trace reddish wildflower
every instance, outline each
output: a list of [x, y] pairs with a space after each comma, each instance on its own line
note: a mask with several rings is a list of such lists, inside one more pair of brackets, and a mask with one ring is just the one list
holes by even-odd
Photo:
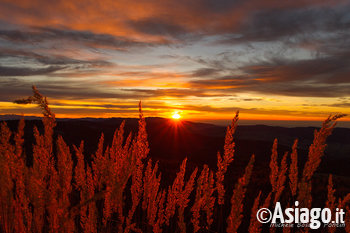
[[213, 214], [215, 202], [215, 197], [213, 196], [214, 190], [214, 183], [213, 172], [210, 171], [207, 189], [207, 197], [208, 195], [207, 201], [205, 204], [204, 209], [206, 213], [207, 221], [207, 225], [206, 227], [208, 230], [213, 222]]
[[195, 233], [201, 229], [199, 220], [200, 218], [200, 213], [202, 210], [205, 211], [207, 220], [206, 224], [206, 228], [209, 229], [213, 221], [212, 217], [215, 201], [215, 197], [213, 196], [214, 190], [214, 184], [213, 173], [209, 169], [207, 165], [204, 165], [203, 169], [197, 181], [197, 185], [195, 201], [191, 209], [192, 215], [191, 223], [193, 223], [194, 231]]
[[156, 222], [153, 227], [153, 232], [156, 233], [161, 233], [162, 231], [162, 226], [165, 222], [165, 220], [164, 205], [166, 196], [166, 192], [165, 190], [159, 192], [157, 198], [158, 207], [157, 216]]
[[[325, 207], [330, 209], [332, 212], [333, 214], [335, 211], [336, 205], [335, 203], [336, 199], [334, 195], [334, 194], [336, 190], [334, 189], [333, 188], [333, 184], [332, 175], [329, 175], [327, 190], [328, 190], [327, 195], [327, 200], [325, 206]], [[336, 228], [334, 227], [329, 227], [327, 232], [334, 233]]]
[[73, 147], [74, 148], [77, 160], [77, 163], [74, 169], [74, 175], [76, 188], [80, 191], [82, 191], [86, 183], [86, 179], [85, 164], [83, 152], [84, 150], [84, 143], [82, 140], [78, 149], [74, 144]]
[[[79, 148], [73, 145], [77, 159], [77, 163], [74, 169], [74, 176], [76, 189], [80, 192], [80, 202], [82, 203], [86, 201], [87, 200], [85, 187], [86, 183], [86, 179], [85, 164], [83, 152], [84, 148], [84, 144], [83, 140], [80, 144]], [[80, 207], [80, 224], [83, 230], [84, 228], [85, 230], [85, 226], [87, 219], [86, 213], [87, 211], [87, 207], [88, 206], [84, 205]]]
[[[133, 171], [132, 178], [131, 193], [132, 201], [132, 205], [129, 211], [128, 216], [126, 220], [126, 229], [130, 229], [130, 228], [132, 221], [133, 216], [142, 196], [143, 191], [142, 172], [143, 168], [143, 164], [141, 160], [137, 160], [136, 167], [137, 168]], [[128, 230], [124, 231], [128, 233]]]
[[77, 163], [74, 169], [74, 173], [75, 183], [76, 188], [80, 193], [80, 203], [81, 203], [79, 211], [81, 229], [82, 228], [84, 232], [92, 233], [97, 232], [96, 224], [97, 218], [97, 213], [96, 206], [95, 202], [89, 201], [94, 197], [95, 193], [95, 185], [92, 174], [90, 166], [85, 163], [83, 151], [84, 145], [83, 140], [78, 148], [74, 146], [74, 151], [75, 149], [77, 159]]
[[51, 233], [58, 232], [60, 227], [59, 216], [63, 216], [64, 212], [62, 212], [62, 209], [59, 209], [58, 198], [58, 193], [60, 188], [58, 182], [58, 177], [57, 172], [52, 166], [49, 172], [50, 176], [49, 177], [49, 184], [48, 191], [49, 193], [47, 202], [46, 207], [48, 214], [49, 230]]
[[[110, 150], [108, 145], [103, 155], [104, 162], [100, 163], [96, 162], [96, 163], [102, 166], [106, 169], [100, 173], [100, 180], [97, 184], [96, 189], [99, 190], [99, 184], [105, 186], [104, 195], [103, 220], [103, 225], [105, 228], [108, 222], [109, 222], [113, 212], [118, 212], [120, 222], [120, 226], [124, 220], [121, 209], [122, 207], [122, 196], [124, 184], [121, 184], [120, 177], [120, 173], [128, 172], [128, 168], [125, 168], [125, 170], [119, 170], [113, 169], [117, 166], [115, 161], [114, 163], [110, 161]], [[123, 161], [118, 161], [118, 163], [123, 163]], [[98, 180], [95, 175], [94, 180]], [[129, 179], [130, 175], [126, 178]], [[99, 169], [98, 165], [96, 169]]]
[[179, 171], [171, 187], [169, 187], [165, 212], [165, 222], [168, 226], [170, 219], [174, 216], [177, 206], [178, 208], [178, 213], [179, 217], [178, 224], [181, 232], [186, 232], [186, 225], [184, 221], [184, 211], [187, 206], [189, 201], [189, 197], [193, 189], [194, 182], [197, 172], [197, 168], [193, 171], [189, 179], [185, 185], [184, 178], [185, 176], [187, 157], [182, 163]]
[[41, 135], [36, 127], [34, 129], [34, 135], [36, 142], [33, 146], [33, 166], [30, 170], [30, 180], [33, 182], [30, 182], [30, 199], [33, 206], [33, 218], [34, 228], [36, 232], [42, 232], [44, 224], [45, 210], [50, 199], [50, 192], [48, 182], [55, 180], [50, 178], [50, 171], [53, 171], [54, 160], [53, 157], [53, 142], [52, 144], [53, 127], [57, 124], [53, 118], [44, 117], [42, 121], [44, 126], [44, 133], [45, 134]]
[[[257, 215], [256, 217], [257, 211], [258, 209], [265, 208], [269, 208], [272, 196], [272, 192], [270, 192], [265, 199], [263, 205], [262, 205], [255, 210], [253, 211], [251, 213], [251, 220], [249, 228], [249, 232], [256, 233], [257, 233], [261, 232], [262, 228], [261, 230], [262, 223], [258, 221], [257, 220]], [[253, 207], [255, 209], [255, 201]], [[254, 217], [253, 215], [254, 211], [255, 212]], [[253, 217], [256, 218], [252, 220]], [[254, 200], [257, 201], [257, 200], [258, 199]]]
[[[96, 203], [92, 201], [93, 202], [89, 202], [88, 206], [88, 213], [84, 223], [84, 233], [96, 233], [97, 231], [97, 212]], [[95, 194], [95, 190], [94, 183], [91, 171], [91, 167], [87, 166], [86, 173], [86, 188], [85, 192], [86, 192], [87, 199], [92, 199]]]
[[169, 223], [170, 219], [174, 216], [178, 199], [183, 188], [184, 184], [184, 178], [186, 167], [187, 158], [185, 159], [184, 159], [180, 167], [180, 171], [178, 172], [173, 184], [169, 189], [167, 198], [167, 202], [165, 212], [166, 220], [166, 224], [169, 225]]
[[348, 204], [350, 201], [350, 193], [349, 193], [343, 198], [339, 198], [337, 208], [342, 209], [346, 208], [345, 215], [345, 228], [346, 232], [350, 232], [350, 226], [349, 228], [350, 222], [350, 213], [349, 208], [345, 205]]
[[121, 159], [122, 153], [120, 153], [122, 150], [124, 137], [124, 133], [125, 121], [123, 121], [119, 127], [120, 128], [116, 130], [113, 136], [112, 145], [111, 143], [110, 150], [110, 155], [113, 162], [118, 161]]
[[236, 232], [240, 225], [243, 217], [242, 213], [243, 211], [243, 202], [248, 184], [251, 176], [255, 159], [256, 158], [253, 154], [245, 170], [245, 174], [238, 181], [233, 192], [233, 194], [231, 200], [231, 210], [230, 214], [227, 219], [227, 232], [231, 233]]
[[13, 190], [14, 184], [11, 175], [11, 171], [13, 166], [13, 162], [12, 157], [14, 149], [10, 143], [10, 139], [12, 135], [11, 131], [10, 131], [5, 122], [1, 123], [0, 148], [0, 180], [1, 184], [0, 195], [0, 230], [6, 233], [9, 232], [13, 232], [13, 227], [14, 229], [13, 222], [15, 218], [12, 212], [12, 204], [14, 203], [13, 196]]
[[184, 211], [187, 206], [189, 201], [189, 197], [191, 193], [192, 193], [196, 175], [197, 175], [197, 167], [192, 173], [183, 190], [182, 189], [180, 193], [178, 193], [179, 195], [177, 198], [177, 202], [179, 219], [178, 224], [182, 233], [186, 233], [186, 225], [184, 219]]
[[217, 165], [218, 169], [216, 173], [216, 187], [218, 194], [218, 201], [219, 205], [223, 205], [224, 203], [225, 188], [224, 187], [224, 176], [226, 172], [228, 167], [232, 162], [234, 158], [234, 148], [235, 144], [233, 140], [234, 138], [233, 136], [236, 130], [237, 126], [239, 112], [237, 111], [235, 116], [232, 121], [231, 125], [227, 127], [225, 139], [224, 151], [224, 155], [222, 159], [221, 156], [219, 152], [218, 151], [217, 158]]
[[142, 113], [141, 106], [141, 101], [139, 104], [140, 117], [139, 122], [139, 127], [138, 134], [136, 139], [133, 143], [132, 155], [135, 162], [134, 164], [131, 164], [132, 180], [131, 190], [132, 198], [132, 205], [129, 211], [128, 216], [126, 220], [126, 228], [124, 232], [128, 232], [131, 228], [132, 224], [132, 220], [135, 210], [139, 203], [142, 196], [143, 190], [143, 183], [142, 179], [143, 175], [143, 167], [144, 165], [142, 160], [146, 157], [149, 151], [147, 137], [145, 120]]
[[345, 222], [345, 231], [348, 233], [350, 233], [350, 211], [349, 207], [346, 207]]
[[191, 223], [193, 224], [194, 232], [196, 232], [200, 230], [200, 221], [199, 223], [200, 215], [200, 211], [201, 211], [204, 199], [203, 200], [204, 192], [204, 184], [207, 183], [208, 185], [208, 176], [209, 170], [208, 166], [204, 165], [203, 169], [200, 175], [197, 180], [197, 185], [195, 201], [191, 209], [192, 215]]
[[106, 226], [108, 221], [112, 214], [113, 211], [112, 202], [113, 204], [112, 200], [111, 195], [112, 197], [112, 188], [109, 186], [107, 186], [105, 190], [104, 200], [103, 217], [103, 225]]
[[286, 174], [288, 169], [287, 162], [287, 158], [288, 152], [286, 152], [283, 157], [281, 162], [281, 166], [280, 167], [276, 184], [276, 191], [274, 200], [275, 204], [279, 199], [283, 191], [285, 186], [284, 186], [286, 178]]
[[[138, 135], [131, 143], [131, 133], [128, 137], [124, 145], [122, 145], [123, 139], [123, 131], [124, 123], [122, 123], [118, 131], [116, 131], [112, 145], [110, 149], [107, 147], [103, 156], [99, 151], [96, 156], [93, 163], [94, 170], [101, 169], [100, 165], [106, 167], [102, 173], [96, 172], [95, 180], [100, 182], [96, 182], [98, 187], [104, 184], [106, 188], [104, 192], [104, 197], [105, 201], [103, 213], [103, 223], [105, 227], [113, 212], [117, 212], [119, 217], [119, 231], [122, 231], [122, 227], [124, 220], [122, 208], [123, 200], [123, 192], [130, 177], [132, 177], [131, 193], [132, 195], [132, 205], [129, 211], [125, 230], [123, 231], [127, 232], [137, 227], [131, 221], [142, 196], [143, 191], [142, 176], [144, 163], [143, 160], [147, 155], [149, 151], [146, 130], [146, 123], [142, 114], [141, 103], [139, 104], [140, 115]], [[96, 160], [98, 156], [105, 161], [101, 163]]]
[[70, 206], [69, 196], [72, 190], [71, 183], [72, 179], [73, 163], [71, 154], [69, 148], [66, 144], [60, 135], [57, 140], [57, 159], [58, 181], [59, 189], [57, 190], [58, 194], [58, 209], [60, 224], [62, 231], [69, 232], [73, 232], [74, 229], [73, 225], [74, 223], [72, 219], [68, 218], [66, 210], [68, 210]]
[[26, 192], [25, 188], [26, 178], [28, 174], [28, 170], [26, 166], [26, 159], [25, 154], [23, 150], [23, 146], [24, 138], [23, 140], [24, 130], [24, 125], [25, 127], [24, 118], [19, 121], [17, 132], [14, 136], [15, 146], [15, 151], [13, 159], [14, 159], [16, 165], [13, 172], [14, 176], [16, 190], [15, 197], [14, 203], [15, 201], [15, 225], [14, 223], [15, 228], [15, 232], [29, 232], [31, 229], [32, 213], [29, 206], [29, 199]]
[[160, 173], [157, 177], [158, 165], [158, 163], [155, 164], [154, 168], [152, 168], [152, 162], [153, 161], [149, 160], [145, 173], [143, 180], [144, 186], [143, 184], [144, 191], [143, 196], [142, 209], [145, 210], [147, 209], [147, 215], [149, 224], [153, 226], [154, 228], [158, 208], [158, 204], [160, 196], [160, 192], [158, 192], [160, 184]]
[[295, 196], [297, 191], [298, 179], [298, 157], [297, 150], [298, 140], [297, 138], [294, 142], [292, 149], [291, 158], [291, 164], [289, 170], [289, 184], [292, 195], [293, 196]]
[[249, 227], [248, 231], [252, 233], [256, 233], [261, 231], [260, 226], [261, 228], [261, 224], [258, 220], [257, 222], [257, 216], [256, 216], [259, 206], [261, 194], [261, 190], [255, 199], [253, 206], [251, 210], [250, 224]]
[[103, 151], [104, 139], [104, 134], [102, 133], [99, 139], [98, 146], [98, 148], [96, 152], [93, 157], [92, 165], [92, 169], [94, 174], [93, 179], [94, 177], [94, 182], [97, 189], [97, 190], [101, 190], [102, 186], [103, 181], [104, 182], [103, 178], [105, 178], [104, 175], [107, 169], [107, 160], [104, 155]]
[[139, 105], [139, 125], [137, 139], [137, 146], [136, 148], [137, 152], [137, 156], [141, 159], [142, 159], [146, 158], [149, 152], [149, 147], [147, 138], [146, 125], [145, 119], [143, 116], [141, 102], [140, 100]]
[[[54, 171], [54, 160], [52, 151], [53, 145], [52, 141], [53, 129], [56, 126], [55, 115], [49, 107], [47, 99], [39, 93], [35, 86], [33, 86], [33, 96], [31, 96], [26, 99], [16, 100], [15, 103], [22, 104], [37, 103], [42, 110], [44, 117], [42, 120], [44, 128], [44, 134], [40, 135], [39, 131], [35, 127], [34, 134], [36, 144], [33, 145], [33, 166], [28, 173], [30, 181], [29, 195], [30, 201], [33, 207], [33, 223], [34, 231], [38, 232], [42, 232], [43, 228], [45, 213], [45, 209], [48, 208], [51, 202], [55, 202], [54, 198], [50, 194], [54, 189], [56, 187], [53, 187], [55, 178], [55, 171], [51, 175], [50, 171]], [[31, 214], [26, 209], [28, 220], [32, 218]], [[27, 226], [31, 225], [28, 222]]]
[[321, 129], [319, 131], [315, 130], [314, 135], [314, 139], [312, 144], [309, 148], [308, 159], [304, 166], [302, 178], [298, 185], [299, 192], [298, 193], [298, 199], [300, 202], [300, 206], [305, 207], [310, 209], [312, 201], [311, 190], [311, 183], [312, 177], [314, 173], [318, 167], [321, 161], [322, 156], [323, 156], [326, 145], [326, 139], [331, 133], [336, 124], [336, 120], [344, 116], [342, 115], [335, 115], [333, 116], [329, 116], [324, 122]]
[[271, 191], [266, 198], [264, 202], [262, 207], [260, 208], [269, 208], [271, 203], [272, 193]]
[[49, 107], [49, 104], [46, 97], [41, 94], [36, 87], [36, 86], [33, 85], [32, 87], [33, 95], [25, 99], [23, 99], [15, 100], [14, 103], [19, 104], [37, 104], [42, 110], [42, 112], [44, 116], [44, 118], [49, 118], [55, 121], [55, 115], [51, 110]]
[[272, 187], [272, 191], [275, 192], [277, 191], [277, 182], [279, 170], [277, 159], [278, 156], [277, 147], [278, 142], [277, 139], [275, 139], [273, 144], [271, 157], [270, 164], [270, 166], [269, 164], [271, 170], [270, 175], [270, 182]]
[[339, 199], [338, 204], [338, 208], [344, 208], [346, 204], [350, 202], [350, 193], [348, 193], [343, 199]]

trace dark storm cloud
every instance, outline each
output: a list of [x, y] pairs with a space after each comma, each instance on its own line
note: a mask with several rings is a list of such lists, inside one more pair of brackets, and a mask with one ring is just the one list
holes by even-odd
[[335, 32], [343, 30], [347, 30], [350, 26], [350, 19], [349, 15], [350, 9], [350, 5], [341, 6], [331, 7], [316, 7], [284, 9], [268, 9], [255, 12], [246, 18], [238, 27], [232, 28], [231, 35], [229, 30], [227, 37], [221, 41], [227, 43], [263, 41], [274, 41], [282, 38], [289, 39], [293, 37], [299, 37], [301, 38], [311, 36], [315, 33], [324, 33]]
[[128, 38], [123, 37], [119, 37], [109, 34], [96, 33], [89, 31], [84, 31], [65, 29], [61, 29], [46, 27], [37, 28], [42, 32], [49, 35], [53, 35], [54, 37], [64, 39], [68, 39], [74, 41], [78, 41], [86, 43], [90, 45], [110, 46], [117, 48], [123, 48], [133, 46], [147, 45], [147, 43], [137, 42]]
[[325, 85], [309, 84], [301, 83], [292, 85], [288, 83], [284, 84], [280, 83], [279, 84], [265, 85], [257, 85], [253, 87], [245, 90], [249, 91], [253, 91], [265, 94], [274, 94], [287, 96], [312, 97], [329, 97], [350, 96], [350, 85]]
[[274, 94], [291, 96], [320, 97], [327, 97], [346, 96], [350, 94], [350, 56], [341, 56], [317, 57], [313, 59], [303, 60], [293, 60], [279, 59], [275, 58], [274, 60], [254, 63], [250, 63], [239, 68], [242, 73], [240, 76], [235, 74], [217, 77], [212, 76], [212, 78], [198, 79], [191, 81], [190, 84], [193, 88], [201, 89], [205, 89], [209, 88], [215, 90], [225, 93], [236, 92], [257, 92], [265, 94]]
[[[106, 60], [98, 59], [88, 60], [84, 60], [72, 58], [60, 55], [39, 55], [38, 53], [27, 51], [20, 49], [8, 49], [0, 48], [0, 63], [9, 59], [15, 59], [21, 63], [31, 64], [32, 67], [28, 67], [24, 68], [17, 63], [14, 65], [8, 67], [6, 66], [0, 66], [0, 76], [32, 76], [45, 75], [67, 77], [72, 77], [92, 74], [98, 72], [99, 69], [112, 67], [116, 65]], [[41, 67], [39, 68], [32, 68], [34, 67]]]
[[220, 70], [211, 68], [202, 68], [198, 69], [194, 71], [193, 70], [192, 76], [195, 77], [204, 77], [214, 75], [218, 73], [219, 73]]
[[33, 84], [14, 77], [8, 78], [5, 77], [0, 79], [0, 101], [6, 101], [11, 102], [15, 100], [23, 97], [23, 98], [31, 95], [32, 94], [31, 89], [31, 87]]
[[25, 76], [42, 75], [46, 75], [62, 69], [62, 67], [52, 66], [50, 66], [46, 68], [28, 68], [10, 67], [0, 66], [0, 76]]
[[0, 37], [9, 41], [20, 43], [32, 43], [45, 42], [55, 40], [67, 40], [71, 42], [76, 42], [84, 44], [88, 46], [95, 47], [109, 47], [117, 49], [123, 49], [134, 46], [147, 45], [147, 44], [141, 42], [137, 42], [126, 38], [114, 36], [110, 34], [106, 34], [96, 33], [89, 31], [74, 30], [61, 28], [45, 27], [35, 27], [30, 29], [24, 30], [0, 30]]
[[289, 60], [279, 59], [269, 62], [264, 62], [253, 65], [249, 65], [242, 68], [248, 75], [250, 77], [261, 79], [268, 82], [287, 82], [298, 81], [318, 84], [335, 83], [339, 84], [342, 83], [350, 83], [350, 66], [349, 68], [350, 61], [350, 57], [325, 57], [303, 60]]
[[273, 82], [254, 79], [250, 79], [249, 77], [245, 79], [243, 78], [236, 79], [236, 78], [215, 79], [200, 81], [195, 81], [191, 83], [194, 87], [199, 88], [209, 88], [213, 89], [217, 88], [216, 93], [237, 93], [252, 92], [269, 95], [295, 96], [308, 97], [331, 97], [350, 96], [350, 84], [330, 84], [314, 83], [316, 81], [308, 82], [308, 80], [302, 81], [283, 81], [279, 82], [273, 81]]
[[0, 48], [0, 59], [3, 58], [17, 58], [25, 60], [33, 60], [43, 65], [57, 65], [61, 66], [76, 65], [84, 65], [92, 67], [106, 67], [111, 66], [114, 64], [105, 60], [97, 60], [99, 59], [91, 60], [82, 60], [71, 58], [65, 56], [49, 55], [40, 55], [37, 53], [29, 51], [26, 51], [22, 49], [10, 49]]
[[[212, 32], [217, 34], [220, 41], [224, 43], [240, 43], [244, 44], [262, 41], [268, 42], [281, 41], [282, 45], [281, 51], [277, 53], [275, 48], [262, 62], [252, 61], [247, 62], [236, 69], [243, 74], [238, 75], [232, 69], [235, 65], [230, 59], [230, 55], [219, 59], [199, 58], [190, 58], [205, 67], [193, 72], [192, 76], [199, 79], [189, 81], [192, 87], [199, 89], [203, 88], [220, 89], [216, 92], [241, 92], [248, 91], [270, 94], [301, 96], [332, 97], [349, 95], [350, 73], [350, 4], [342, 4], [331, 6], [323, 6], [315, 5], [301, 8], [297, 4], [292, 7], [272, 7], [249, 11], [238, 24], [232, 24], [232, 27], [216, 27]], [[289, 58], [285, 51], [289, 49], [304, 48], [315, 55], [309, 59]], [[223, 72], [227, 75], [222, 76]]]
[[114, 64], [105, 60], [80, 60], [67, 57], [63, 56], [41, 56], [36, 58], [36, 60], [42, 64], [51, 65], [84, 65], [90, 67], [108, 67], [113, 65]]
[[98, 83], [85, 81], [85, 82], [69, 80], [57, 80], [53, 79], [34, 81], [18, 78], [9, 77], [0, 79], [0, 101], [12, 101], [16, 99], [24, 98], [31, 95], [31, 87], [34, 83], [42, 94], [50, 98], [67, 99], [94, 99], [98, 98], [133, 99], [139, 100], [143, 95], [136, 95], [131, 92], [122, 92], [118, 90], [107, 90], [105, 86], [99, 86]]

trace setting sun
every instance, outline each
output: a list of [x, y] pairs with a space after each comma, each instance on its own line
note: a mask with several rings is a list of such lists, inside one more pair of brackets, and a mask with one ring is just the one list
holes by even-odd
[[181, 118], [181, 115], [180, 114], [176, 112], [176, 114], [175, 112], [172, 116], [172, 118], [177, 120]]

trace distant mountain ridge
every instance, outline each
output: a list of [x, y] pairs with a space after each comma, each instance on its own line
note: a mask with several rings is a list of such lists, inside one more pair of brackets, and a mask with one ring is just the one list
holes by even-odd
[[[312, 142], [314, 130], [320, 127], [290, 127], [272, 126], [260, 124], [252, 125], [240, 125], [238, 121], [238, 128], [235, 136], [239, 139], [250, 139], [266, 141], [271, 141], [278, 137], [280, 143], [290, 146], [297, 137], [300, 142], [308, 145]], [[189, 132], [201, 135], [208, 135], [220, 137], [223, 137], [225, 133], [226, 127], [209, 123], [203, 123], [184, 120], [180, 122], [184, 127]], [[85, 118], [57, 118], [57, 122], [94, 122], [97, 124], [101, 123], [104, 125], [108, 125], [116, 127], [124, 120], [132, 129], [136, 127], [138, 119], [136, 118], [122, 118], [118, 117], [108, 118], [95, 118], [87, 117]], [[346, 144], [350, 144], [350, 128], [335, 127], [332, 135], [328, 139], [328, 143]], [[41, 120], [41, 117], [33, 116], [9, 115], [0, 115], [0, 121], [5, 121], [18, 120], [24, 118], [26, 120]], [[172, 120], [170, 119], [158, 117], [145, 117], [148, 124], [155, 125], [159, 124], [163, 125], [166, 121], [171, 125]]]

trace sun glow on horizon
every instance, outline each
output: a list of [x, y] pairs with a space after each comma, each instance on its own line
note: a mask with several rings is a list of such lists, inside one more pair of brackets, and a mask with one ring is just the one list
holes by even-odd
[[182, 117], [181, 116], [178, 112], [175, 112], [172, 116], [173, 119], [178, 120]]

